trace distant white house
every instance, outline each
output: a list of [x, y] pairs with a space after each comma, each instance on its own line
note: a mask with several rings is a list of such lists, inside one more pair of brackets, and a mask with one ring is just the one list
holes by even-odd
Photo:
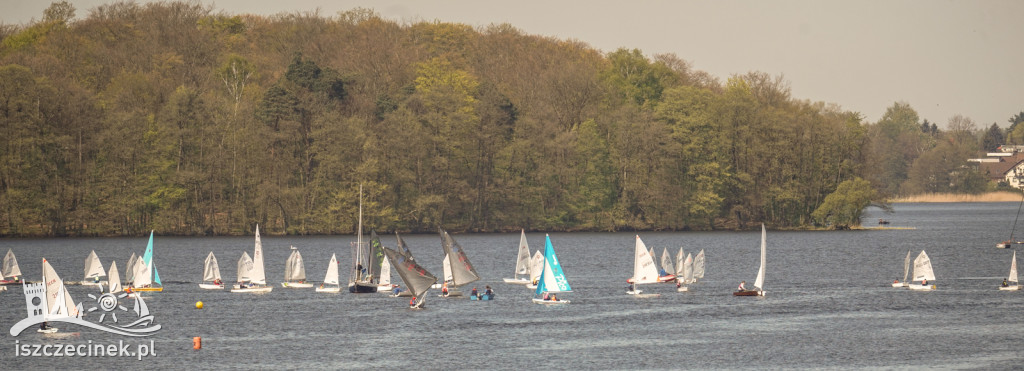
[[1004, 181], [1012, 187], [1020, 189], [1024, 189], [1024, 152], [1014, 151], [1015, 152], [1004, 151], [1001, 146], [1001, 152], [995, 153], [988, 153], [987, 157], [979, 159], [969, 159], [968, 162], [977, 162], [980, 171], [993, 181], [1000, 182]]

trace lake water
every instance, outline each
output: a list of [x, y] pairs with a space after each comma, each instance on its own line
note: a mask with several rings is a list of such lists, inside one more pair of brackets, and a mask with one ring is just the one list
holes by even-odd
[[[483, 278], [475, 286], [492, 285], [498, 300], [485, 302], [436, 297], [437, 289], [429, 292], [425, 310], [409, 311], [406, 298], [390, 298], [383, 294], [319, 294], [310, 289], [286, 289], [279, 286], [290, 244], [301, 249], [311, 281], [321, 281], [332, 252], [346, 265], [353, 236], [317, 237], [263, 236], [268, 281], [278, 286], [268, 295], [199, 290], [203, 260], [209, 251], [216, 253], [226, 282], [235, 280], [235, 263], [244, 250], [252, 255], [253, 237], [155, 237], [155, 259], [166, 290], [146, 296], [146, 303], [161, 329], [148, 338], [129, 338], [69, 324], [58, 324], [61, 336], [43, 336], [30, 328], [15, 338], [7, 330], [27, 315], [20, 285], [0, 294], [0, 363], [7, 369], [40, 368], [52, 369], [125, 367], [167, 369], [248, 368], [275, 369], [399, 369], [533, 369], [544, 368], [599, 369], [958, 368], [1019, 369], [1024, 293], [997, 291], [1015, 249], [995, 249], [994, 244], [1008, 238], [1018, 203], [961, 203], [953, 204], [897, 204], [893, 215], [870, 209], [865, 221], [887, 218], [894, 226], [915, 229], [823, 232], [768, 231], [766, 298], [731, 296], [740, 279], [752, 282], [759, 266], [759, 232], [642, 232], [640, 237], [660, 254], [666, 246], [673, 255], [681, 245], [692, 254], [704, 249], [707, 256], [706, 278], [682, 294], [671, 284], [645, 285], [645, 291], [662, 293], [661, 297], [640, 299], [625, 295], [626, 278], [631, 275], [634, 233], [552, 233], [551, 238], [574, 292], [558, 295], [573, 302], [557, 308], [531, 304], [532, 290], [501, 282], [512, 273], [519, 234], [454, 234]], [[28, 280], [40, 280], [41, 258], [46, 257], [64, 280], [81, 280], [84, 259], [94, 248], [107, 269], [114, 259], [122, 271], [131, 252], [143, 252], [147, 238], [80, 238], [72, 239], [1, 239], [0, 254], [12, 247]], [[116, 344], [120, 341], [133, 347], [152, 342], [156, 356], [143, 358], [84, 357], [40, 358], [17, 355], [16, 344]], [[902, 278], [903, 260], [909, 249], [915, 257], [924, 248], [932, 259], [938, 290], [918, 293], [889, 286], [893, 279]], [[442, 251], [437, 235], [403, 235], [416, 258], [429, 270], [440, 276]], [[69, 286], [73, 299], [90, 308], [95, 287]], [[527, 233], [532, 251], [543, 248], [544, 233]], [[202, 337], [202, 350], [192, 350], [192, 337]], [[383, 236], [384, 245], [394, 246], [394, 236]], [[193, 306], [200, 299], [206, 306], [200, 311]], [[130, 309], [134, 300], [121, 300]]]

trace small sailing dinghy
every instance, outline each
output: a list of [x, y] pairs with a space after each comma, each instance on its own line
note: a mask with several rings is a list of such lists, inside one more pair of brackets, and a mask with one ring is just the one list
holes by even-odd
[[[416, 261], [408, 246], [396, 231], [395, 233], [397, 242], [397, 248], [395, 251], [405, 256], [409, 261]], [[397, 285], [391, 288], [391, 297], [412, 297], [413, 293], [407, 289], [403, 289]], [[391, 266], [390, 260], [388, 260], [388, 266]], [[437, 285], [432, 284], [431, 288]]]
[[[148, 242], [147, 247], [142, 257], [137, 259], [134, 268], [133, 283], [130, 288], [131, 292], [161, 292], [163, 289], [159, 274], [155, 265], [154, 256], [153, 232], [152, 230]], [[155, 287], [154, 284], [162, 286], [160, 287]]]
[[391, 283], [391, 265], [389, 261], [386, 257], [383, 250], [383, 245], [375, 231], [371, 231], [370, 250], [373, 254], [371, 264], [371, 271], [373, 275], [373, 279], [377, 284], [377, 292], [382, 293], [390, 293], [393, 288], [397, 286]]
[[447, 295], [442, 294], [441, 296], [446, 297], [457, 296], [459, 292], [457, 288], [479, 280], [480, 278], [461, 245], [445, 231], [439, 228], [439, 233], [441, 237], [442, 247], [446, 254], [452, 274], [452, 281]]
[[112, 261], [107, 275], [108, 279], [108, 293], [112, 294], [117, 293], [122, 291], [122, 286], [119, 274], [116, 265], [116, 261]]
[[291, 253], [286, 261], [285, 274], [285, 282], [280, 283], [282, 286], [288, 288], [310, 288], [314, 286], [310, 283], [306, 282], [306, 274], [302, 257], [297, 248], [291, 245]]
[[132, 251], [130, 258], [126, 262], [126, 267], [125, 272], [126, 276], [123, 282], [122, 281], [123, 285], [130, 287], [132, 286], [134, 279], [135, 265], [138, 259], [135, 253]]
[[1016, 254], [1014, 250], [1011, 262], [1010, 270], [1006, 280], [1004, 281], [1002, 286], [999, 287], [999, 290], [1005, 291], [1009, 291], [1020, 290], [1020, 286], [1018, 284], [1018, 277], [1016, 259]]
[[896, 280], [892, 283], [892, 287], [901, 288], [908, 287], [907, 281], [910, 269], [911, 256], [911, 252], [909, 249], [904, 261], [904, 271], [903, 282]]
[[641, 290], [635, 286], [641, 284], [659, 283], [659, 273], [655, 265], [654, 260], [641, 238], [637, 235], [635, 239], [633, 276], [627, 280], [630, 284], [630, 286], [626, 293], [640, 298], [661, 296], [659, 294], [643, 294]]
[[[691, 254], [687, 254], [687, 255], [683, 262], [683, 272], [681, 277], [678, 277], [679, 282], [686, 284], [693, 283], [694, 271], [693, 267], [694, 265], [694, 260]], [[677, 288], [677, 292], [688, 292], [688, 286], [679, 285]]]
[[503, 278], [504, 283], [525, 285], [531, 283], [530, 278], [530, 268], [531, 256], [524, 229], [522, 229], [519, 243], [517, 261], [513, 278]]
[[81, 284], [83, 285], [100, 286], [105, 285], [105, 282], [101, 282], [100, 277], [107, 276], [100, 260], [93, 249], [85, 260], [84, 278]]
[[323, 284], [322, 284], [314, 290], [317, 292], [334, 293], [339, 293], [340, 289], [338, 261], [337, 262], [336, 254], [332, 254], [324, 280]]
[[409, 304], [410, 308], [415, 309], [420, 309], [424, 308], [426, 293], [437, 280], [436, 277], [415, 262], [411, 255], [407, 255], [401, 252], [384, 247], [382, 249], [391, 265], [395, 266], [398, 273], [403, 282], [413, 296]]
[[[62, 279], [58, 275], [48, 261], [44, 258], [42, 263], [43, 281], [45, 284], [45, 289], [46, 311], [43, 315], [44, 320], [49, 322], [60, 321], [73, 321], [81, 318], [84, 313], [81, 304], [76, 305], [66, 289]], [[45, 333], [54, 333], [59, 330], [54, 327], [39, 328], [36, 332]]]
[[21, 278], [22, 274], [16, 258], [12, 250], [10, 248], [3, 259], [2, 267], [0, 267], [0, 285], [5, 285], [21, 283]]
[[933, 290], [937, 287], [933, 284], [928, 283], [935, 279], [930, 259], [924, 250], [914, 259], [913, 282], [908, 285], [911, 290], [928, 291]]
[[690, 283], [697, 283], [699, 279], [704, 278], [705, 268], [705, 254], [703, 248], [694, 258], [693, 262], [692, 271], [692, 276], [690, 279]]
[[531, 259], [530, 264], [530, 283], [527, 284], [527, 288], [531, 289], [535, 289], [539, 281], [540, 276], [543, 269], [544, 259], [544, 254], [539, 250], [535, 252], [535, 253]]
[[568, 304], [572, 301], [557, 298], [557, 293], [571, 292], [572, 290], [561, 267], [549, 235], [545, 234], [545, 242], [544, 257], [540, 275], [536, 290], [532, 299], [533, 303], [548, 305], [559, 305]]
[[224, 289], [225, 286], [222, 279], [219, 269], [219, 265], [213, 252], [211, 251], [204, 261], [204, 268], [203, 279], [204, 283], [200, 283], [199, 286], [202, 289], [216, 290], [220, 289]]
[[357, 241], [352, 244], [353, 269], [350, 275], [348, 286], [349, 293], [373, 293], [377, 292], [378, 284], [374, 281], [373, 262], [378, 261], [377, 269], [379, 270], [379, 262], [382, 256], [378, 257], [362, 239], [362, 185], [360, 185], [359, 192], [359, 208], [357, 234]]
[[[273, 287], [266, 284], [264, 265], [264, 257], [258, 224], [255, 233], [255, 244], [253, 257], [250, 260], [248, 256], [245, 252], [242, 258], [239, 262], [239, 283], [232, 288], [231, 292], [236, 293], [267, 293], [271, 292]], [[247, 279], [243, 281], [243, 273]], [[242, 261], [248, 259], [247, 263]]]
[[765, 296], [765, 292], [763, 289], [765, 275], [766, 253], [766, 230], [764, 224], [762, 224], [760, 265], [754, 285], [754, 289], [749, 289], [741, 288], [734, 292], [733, 293], [734, 296]]

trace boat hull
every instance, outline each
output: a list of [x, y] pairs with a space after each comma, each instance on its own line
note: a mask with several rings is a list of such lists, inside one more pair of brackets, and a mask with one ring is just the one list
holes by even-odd
[[314, 284], [308, 283], [307, 283], [285, 282], [282, 282], [281, 285], [286, 288], [312, 288]]
[[49, 327], [51, 328], [43, 329], [37, 329], [37, 332], [47, 334], [57, 333], [58, 329], [54, 327]]
[[752, 290], [741, 290], [743, 291], [737, 291], [733, 292], [734, 297], [735, 296], [764, 296], [764, 291]]
[[568, 300], [547, 300], [539, 298], [532, 298], [533, 303], [537, 304], [550, 305], [561, 305], [568, 304], [572, 301]]
[[377, 291], [378, 285], [374, 284], [364, 283], [353, 283], [348, 287], [349, 293], [376, 293]]
[[1020, 286], [1018, 285], [1011, 285], [1009, 286], [1003, 286], [999, 287], [999, 290], [1002, 291], [1013, 291], [1020, 290]]
[[23, 282], [20, 280], [0, 280], [0, 286], [5, 285], [9, 285], [20, 284]]
[[483, 295], [479, 295], [479, 297], [475, 296], [470, 296], [470, 300], [474, 300], [487, 301], [494, 300], [494, 296], [486, 294], [481, 294]]
[[340, 287], [317, 287], [314, 292], [327, 293], [340, 293], [341, 289]]
[[935, 290], [937, 286], [933, 285], [929, 285], [913, 284], [912, 285], [908, 285], [908, 288], [912, 290], [919, 291], [928, 291]]
[[531, 283], [529, 279], [521, 278], [504, 278], [503, 281], [508, 284], [510, 284], [527, 285]]
[[162, 292], [164, 288], [160, 287], [145, 287], [143, 288], [131, 288], [131, 291], [136, 292]]
[[463, 295], [462, 291], [452, 289], [454, 290], [448, 290], [450, 291], [446, 294], [440, 294], [437, 296], [442, 297], [462, 297]]
[[[669, 274], [671, 275], [661, 276], [658, 278], [658, 282], [661, 283], [675, 282], [677, 277], [676, 275]], [[627, 283], [633, 283], [634, 281], [632, 277], [627, 279]]]
[[689, 291], [687, 286], [682, 286], [677, 288], [677, 292], [687, 292]]
[[236, 287], [231, 289], [231, 293], [268, 293], [272, 291], [273, 287], [269, 286], [257, 287], [251, 287], [241, 288], [236, 286]]
[[210, 284], [199, 284], [200, 289], [215, 290], [221, 290], [225, 288], [225, 286], [224, 285]]
[[904, 283], [899, 282], [895, 282], [891, 284], [892, 287], [897, 288], [903, 288], [908, 286], [908, 284], [904, 282]]

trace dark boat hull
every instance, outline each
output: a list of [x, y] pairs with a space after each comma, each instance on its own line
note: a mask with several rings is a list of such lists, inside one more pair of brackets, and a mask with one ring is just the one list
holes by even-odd
[[734, 297], [735, 296], [757, 296], [759, 295], [759, 291], [753, 290], [745, 290], [741, 291], [737, 291], [733, 292]]
[[376, 293], [379, 285], [372, 283], [353, 283], [349, 288], [349, 293]]

